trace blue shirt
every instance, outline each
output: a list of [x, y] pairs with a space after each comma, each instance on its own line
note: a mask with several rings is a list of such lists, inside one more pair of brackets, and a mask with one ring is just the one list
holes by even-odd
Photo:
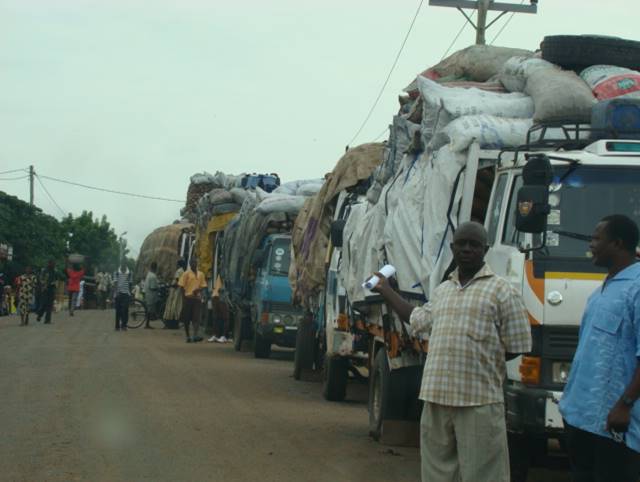
[[[607, 281], [589, 297], [581, 322], [578, 346], [564, 393], [560, 403], [560, 410], [566, 422], [575, 427], [601, 436], [612, 438], [611, 434], [605, 430], [608, 414], [631, 382], [637, 367], [640, 354], [640, 262], [626, 268]], [[631, 413], [631, 422], [626, 437], [626, 446], [640, 453], [640, 401], [633, 406]]]

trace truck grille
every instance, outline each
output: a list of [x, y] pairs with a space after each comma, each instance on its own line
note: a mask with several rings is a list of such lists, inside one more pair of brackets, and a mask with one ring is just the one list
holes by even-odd
[[572, 359], [577, 348], [578, 342], [579, 326], [553, 326], [545, 325], [543, 329], [543, 342], [542, 353], [545, 358]]

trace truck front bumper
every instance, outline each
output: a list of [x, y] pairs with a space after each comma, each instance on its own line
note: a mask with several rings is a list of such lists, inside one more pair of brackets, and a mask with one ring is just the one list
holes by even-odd
[[279, 346], [292, 348], [295, 347], [298, 327], [295, 325], [288, 325], [272, 323], [265, 324], [261, 323], [257, 327], [257, 333], [264, 338]]
[[507, 427], [509, 431], [553, 438], [561, 435], [564, 431], [563, 421], [559, 409], [559, 401], [563, 392], [528, 387], [518, 384], [510, 384], [505, 387], [505, 403]]

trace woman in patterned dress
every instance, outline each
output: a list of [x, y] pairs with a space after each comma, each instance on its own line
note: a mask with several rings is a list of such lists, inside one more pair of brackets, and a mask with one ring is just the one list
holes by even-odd
[[20, 285], [18, 299], [18, 308], [21, 319], [20, 326], [28, 325], [30, 311], [33, 297], [35, 293], [36, 285], [36, 276], [32, 274], [31, 267], [27, 266], [24, 274], [20, 276]]

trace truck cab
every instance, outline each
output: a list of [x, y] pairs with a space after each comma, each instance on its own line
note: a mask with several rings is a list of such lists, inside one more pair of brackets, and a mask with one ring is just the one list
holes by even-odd
[[287, 234], [271, 234], [264, 238], [259, 249], [254, 253], [253, 264], [256, 275], [252, 290], [252, 316], [254, 336], [254, 349], [256, 358], [269, 358], [272, 344], [284, 347], [295, 347], [296, 336], [298, 325], [303, 313], [300, 309], [292, 305], [292, 292], [288, 277], [288, 273], [291, 259], [291, 236]]
[[[515, 153], [510, 161], [498, 165], [490, 203], [485, 222], [489, 235], [490, 249], [485, 259], [495, 272], [508, 280], [522, 293], [530, 320], [533, 342], [532, 352], [508, 363], [508, 376], [505, 385], [505, 400], [512, 458], [512, 471], [525, 473], [530, 462], [546, 454], [549, 439], [563, 440], [563, 422], [558, 407], [577, 345], [581, 318], [588, 297], [602, 282], [606, 274], [605, 270], [594, 265], [589, 245], [592, 232], [600, 219], [611, 214], [625, 214], [640, 224], [640, 141], [605, 139], [595, 141], [582, 149], [557, 151], [541, 150]], [[543, 153], [550, 160], [551, 174], [548, 188], [548, 213], [543, 231], [539, 233], [527, 233], [517, 229], [518, 194], [523, 187], [523, 170], [529, 155]]]

